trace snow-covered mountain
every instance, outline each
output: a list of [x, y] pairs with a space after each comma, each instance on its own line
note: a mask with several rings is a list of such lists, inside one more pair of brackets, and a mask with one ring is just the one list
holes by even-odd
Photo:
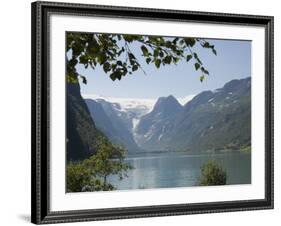
[[152, 111], [141, 118], [140, 121], [135, 130], [135, 139], [137, 144], [145, 149], [150, 150], [156, 150], [158, 146], [160, 150], [165, 149], [162, 145], [162, 139], [163, 135], [167, 134], [171, 130], [173, 130], [174, 121], [182, 111], [183, 107], [174, 96], [171, 95], [167, 97], [160, 97], [157, 101]]
[[[97, 127], [106, 135], [107, 135], [112, 142], [125, 145], [127, 148], [136, 150], [137, 145], [143, 143], [143, 134], [139, 132], [144, 128], [143, 123], [139, 127], [139, 122], [146, 117], [150, 118], [149, 115], [154, 115], [155, 111], [168, 116], [171, 108], [175, 111], [179, 110], [183, 105], [192, 99], [193, 95], [188, 96], [177, 100], [174, 97], [170, 96], [166, 98], [162, 97], [158, 99], [122, 98], [107, 97], [98, 95], [82, 95], [86, 102]], [[162, 101], [167, 102], [166, 110], [162, 109], [163, 106]], [[168, 105], [170, 101], [172, 105]], [[177, 107], [177, 109], [173, 108]]]
[[97, 100], [89, 99], [84, 99], [87, 105], [93, 120], [98, 129], [102, 131], [109, 139], [112, 143], [125, 146], [128, 149], [132, 151], [136, 151], [139, 149], [133, 137], [131, 129], [132, 125], [129, 113], [124, 111], [120, 111], [120, 105], [116, 103], [111, 103], [106, 101], [102, 99], [95, 99]]
[[204, 91], [197, 95], [189, 102], [182, 107], [175, 98], [171, 96], [164, 98], [159, 98], [152, 111], [146, 115], [142, 117], [136, 129], [138, 136], [137, 144], [147, 150], [166, 150], [173, 151], [177, 150], [186, 152], [215, 151], [228, 149], [237, 150], [251, 146], [251, 77], [238, 80], [233, 80], [227, 83], [221, 88], [214, 91]]
[[123, 145], [132, 152], [138, 151], [139, 148], [135, 141], [135, 129], [139, 122], [141, 117], [145, 115], [151, 111], [154, 105], [156, 100], [152, 99], [140, 99], [118, 98], [107, 97], [96, 95], [85, 95], [83, 96], [90, 111], [92, 117], [98, 129], [99, 129], [114, 143]]
[[182, 98], [176, 98], [172, 95], [155, 99], [146, 99], [116, 98], [93, 95], [85, 95], [83, 96], [96, 127], [114, 143], [123, 145], [127, 148], [129, 152], [166, 150], [171, 151], [177, 151], [175, 150], [190, 152], [197, 151], [214, 151], [228, 149], [236, 150], [251, 146], [251, 77], [243, 79], [230, 81], [221, 88], [213, 91], [204, 91], [195, 96], [190, 96]]
[[[156, 100], [138, 99], [121, 99], [96, 97], [95, 101], [101, 104], [109, 119], [114, 119], [112, 125], [118, 123], [115, 127], [119, 130], [114, 137], [123, 136], [117, 139], [125, 141], [125, 145], [138, 146], [142, 150], [152, 151], [163, 150], [201, 151], [212, 150], [220, 150], [226, 148], [239, 149], [250, 145], [251, 139], [250, 127], [251, 119], [251, 78], [244, 78], [246, 79], [233, 80], [225, 84], [222, 88], [212, 91], [204, 91], [192, 98], [182, 98], [180, 100], [171, 95], [167, 97], [161, 97]], [[120, 130], [120, 128], [126, 128], [126, 132], [124, 129]], [[99, 129], [100, 121], [97, 125]], [[103, 132], [108, 136], [107, 132]], [[114, 130], [110, 129], [111, 133]]]
[[177, 101], [183, 106], [193, 99], [196, 95], [187, 95], [189, 96], [181, 97], [177, 98]]
[[82, 94], [82, 95], [84, 99], [103, 100], [110, 103], [115, 104], [116, 104], [115, 108], [119, 111], [135, 113], [138, 118], [146, 114], [151, 111], [153, 107], [157, 100], [158, 99], [132, 98], [120, 98], [110, 97], [92, 94]]

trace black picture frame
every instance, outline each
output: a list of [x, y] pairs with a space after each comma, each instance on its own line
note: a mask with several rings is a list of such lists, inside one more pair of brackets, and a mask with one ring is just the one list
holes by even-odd
[[[273, 174], [273, 73], [274, 69], [273, 60], [273, 24], [274, 18], [270, 16], [246, 15], [202, 12], [139, 8], [78, 4], [50, 2], [33, 2], [32, 7], [32, 187], [32, 196], [31, 221], [37, 224], [100, 220], [145, 217], [165, 216], [187, 214], [209, 213], [218, 212], [252, 210], [269, 209], [273, 208], [273, 187], [274, 183]], [[59, 212], [54, 212], [50, 211], [49, 181], [49, 149], [50, 145], [49, 132], [50, 128], [49, 115], [50, 106], [49, 99], [49, 83], [48, 56], [49, 52], [48, 41], [48, 33], [49, 15], [53, 13], [60, 14], [81, 15], [111, 17], [134, 18], [150, 20], [171, 20], [181, 22], [212, 23], [216, 23], [229, 25], [233, 24], [251, 26], [260, 26], [264, 27], [266, 32], [265, 37], [265, 118], [265, 199], [221, 202], [188, 204], [181, 204], [119, 208], [101, 209], [75, 210]]]

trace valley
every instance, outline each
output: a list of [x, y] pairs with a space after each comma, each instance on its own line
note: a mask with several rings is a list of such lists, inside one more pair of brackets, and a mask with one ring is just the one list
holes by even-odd
[[84, 97], [87, 106], [91, 116], [96, 126], [112, 143], [123, 146], [127, 149], [129, 154], [135, 154], [145, 152], [166, 152], [168, 151], [190, 153], [212, 153], [241, 150], [249, 148], [251, 144], [251, 78], [247, 78], [238, 80], [232, 80], [219, 89], [212, 91], [204, 91], [200, 93], [192, 98], [186, 98], [186, 102], [176, 98], [172, 95], [155, 99], [123, 99], [95, 96], [91, 98]]

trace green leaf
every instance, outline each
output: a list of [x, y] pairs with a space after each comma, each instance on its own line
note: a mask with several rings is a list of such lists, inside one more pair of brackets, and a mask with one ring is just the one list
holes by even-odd
[[135, 56], [131, 53], [128, 54], [129, 58], [130, 64], [133, 65], [135, 61]]
[[103, 69], [105, 73], [106, 73], [111, 70], [111, 67], [109, 63], [107, 62], [106, 61], [103, 65]]
[[123, 75], [122, 71], [119, 70], [114, 73], [116, 73], [115, 77], [116, 76], [118, 80], [121, 80], [122, 75]]
[[188, 62], [192, 59], [192, 55], [187, 55], [186, 58], [187, 63]]
[[163, 59], [164, 64], [165, 63], [166, 64], [170, 64], [172, 60], [172, 57], [169, 55], [167, 56]]
[[122, 66], [122, 63], [119, 59], [116, 63], [117, 65]]
[[203, 76], [202, 74], [200, 77], [200, 82], [204, 82], [203, 81], [205, 78], [204, 74]]
[[116, 77], [114, 73], [110, 74], [110, 76], [111, 80], [115, 81], [116, 79]]
[[180, 58], [176, 57], [173, 57], [173, 60], [175, 64], [179, 62]]
[[141, 49], [142, 51], [144, 56], [148, 56], [148, 52], [149, 53], [147, 48], [143, 45], [142, 44]]
[[172, 45], [171, 41], [167, 41], [166, 43], [166, 47], [170, 48]]
[[102, 65], [106, 60], [106, 55], [103, 53], [97, 55], [97, 59], [100, 65]]
[[202, 65], [202, 63], [197, 54], [198, 53], [193, 53], [194, 57], [197, 61], [198, 63]]
[[87, 80], [85, 76], [81, 75], [79, 76], [82, 78], [82, 82], [85, 84], [87, 84]]
[[212, 47], [212, 51], [214, 55], [217, 55], [217, 53], [215, 49], [213, 48]]
[[122, 71], [118, 70], [116, 71], [111, 74], [110, 73], [110, 78], [114, 81], [115, 81], [117, 77], [118, 80], [121, 80], [122, 74], [123, 74]]
[[203, 67], [200, 68], [202, 72], [208, 75], [209, 75], [209, 72]]
[[172, 41], [174, 43], [172, 44], [176, 44], [179, 39], [178, 37], [176, 38]]
[[193, 47], [195, 43], [195, 39], [193, 38], [185, 38], [185, 42], [187, 46]]
[[74, 83], [74, 84], [78, 82], [77, 77], [76, 76], [72, 76], [68, 74], [67, 77], [67, 82], [70, 83]]
[[138, 66], [137, 65], [133, 65], [132, 70], [133, 71], [134, 71], [138, 70]]
[[200, 68], [200, 64], [199, 63], [195, 63], [194, 65], [196, 70], [198, 70]]
[[155, 61], [155, 65], [158, 69], [160, 67], [161, 61], [160, 59], [156, 59]]
[[205, 42], [203, 45], [204, 48], [210, 48], [210, 46], [209, 42]]
[[79, 61], [75, 58], [71, 58], [73, 59], [69, 60], [68, 64], [70, 65], [68, 66], [74, 67], [78, 62]]
[[157, 57], [159, 53], [159, 49], [155, 49], [153, 55], [155, 57]]
[[88, 59], [85, 55], [81, 55], [79, 58], [79, 60], [80, 64], [84, 64], [84, 65], [88, 63]]
[[131, 42], [134, 40], [134, 36], [132, 35], [123, 35], [124, 40], [130, 43]]
[[129, 58], [134, 59], [135, 59], [135, 56], [131, 53], [127, 54], [129, 55]]
[[146, 62], [148, 65], [151, 61], [151, 58], [146, 58]]

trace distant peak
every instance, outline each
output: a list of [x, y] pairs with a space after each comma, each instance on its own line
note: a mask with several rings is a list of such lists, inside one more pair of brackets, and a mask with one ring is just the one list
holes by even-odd
[[173, 103], [171, 102], [178, 103], [177, 99], [172, 95], [170, 95], [166, 97], [159, 97], [156, 103], [156, 105], [159, 104], [169, 102]]
[[172, 95], [170, 95], [165, 98], [169, 99], [177, 99]]
[[181, 109], [182, 107], [182, 106], [178, 101], [173, 95], [170, 95], [166, 97], [162, 97], [158, 98], [158, 99], [154, 107], [154, 110], [158, 111], [159, 110], [167, 109], [171, 108], [176, 109]]
[[226, 83], [225, 84], [223, 87], [223, 89], [230, 90], [234, 89], [234, 90], [238, 87], [236, 86], [246, 85], [250, 83], [251, 83], [251, 77], [245, 77], [247, 78], [238, 79], [234, 79]]

